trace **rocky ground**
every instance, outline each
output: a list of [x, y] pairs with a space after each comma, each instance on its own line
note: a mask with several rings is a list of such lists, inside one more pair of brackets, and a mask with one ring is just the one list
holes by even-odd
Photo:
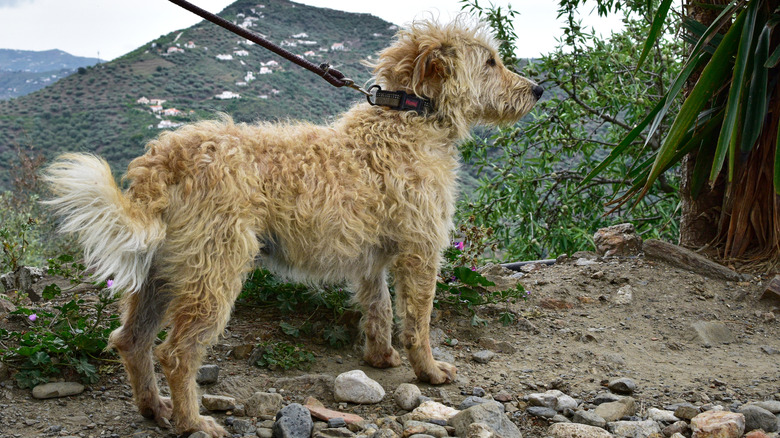
[[[487, 325], [471, 326], [470, 315], [451, 309], [436, 309], [432, 324], [435, 355], [459, 367], [455, 383], [436, 387], [418, 382], [408, 364], [389, 370], [373, 369], [362, 362], [357, 348], [335, 349], [303, 337], [294, 340], [280, 333], [277, 312], [245, 306], [238, 306], [223, 339], [211, 349], [205, 363], [218, 372], [217, 382], [201, 384], [201, 394], [228, 396], [228, 411], [209, 412], [235, 436], [270, 436], [274, 413], [258, 411], [261, 398], [276, 406], [316, 402], [306, 397], [314, 397], [328, 409], [359, 416], [366, 420], [343, 428], [327, 428], [325, 421], [316, 421], [314, 428], [323, 437], [348, 437], [354, 434], [390, 438], [414, 434], [489, 437], [491, 430], [456, 428], [451, 421], [417, 424], [409, 421], [431, 419], [408, 414], [422, 400], [430, 407], [463, 409], [491, 398], [499, 402], [481, 405], [485, 416], [495, 409], [504, 410], [493, 430], [506, 418], [526, 437], [562, 436], [625, 436], [670, 436], [674, 431], [690, 437], [689, 419], [706, 410], [742, 411], [747, 433], [761, 417], [768, 435], [776, 437], [780, 399], [780, 312], [777, 301], [760, 299], [770, 277], [750, 276], [743, 281], [718, 280], [643, 257], [600, 259], [584, 254], [550, 265], [527, 265], [520, 281], [530, 292], [529, 299], [510, 307], [519, 319], [508, 327], [497, 321], [503, 305], [478, 310]], [[20, 390], [10, 379], [0, 383], [0, 437], [76, 436], [83, 437], [168, 437], [172, 434], [140, 416], [132, 403], [130, 389], [120, 366], [96, 383], [71, 396], [36, 400], [30, 390]], [[258, 341], [278, 337], [303, 344], [316, 355], [316, 361], [308, 371], [271, 371], [247, 365], [247, 350]], [[378, 403], [362, 404], [335, 400], [334, 378], [349, 370], [361, 370], [387, 393]], [[596, 428], [583, 431], [557, 425], [573, 421]], [[506, 281], [513, 281], [512, 272], [493, 271]], [[516, 438], [515, 431], [505, 425], [501, 436]], [[768, 401], [756, 409], [745, 405]], [[213, 408], [211, 396], [203, 402]], [[310, 314], [291, 317], [306, 319]]]

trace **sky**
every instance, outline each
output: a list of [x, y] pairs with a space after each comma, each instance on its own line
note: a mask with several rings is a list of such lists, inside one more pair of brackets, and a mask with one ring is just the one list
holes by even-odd
[[[165, 0], [0, 0], [0, 48], [30, 50], [60, 49], [74, 55], [112, 60], [164, 34], [191, 26], [201, 20], [197, 16]], [[562, 21], [556, 18], [557, 1], [547, 0], [517, 0], [511, 1], [493, 0], [495, 6], [505, 6], [510, 3], [513, 9], [520, 12], [514, 23], [520, 41], [517, 55], [522, 58], [537, 57], [552, 50], [556, 44], [555, 39], [561, 32]], [[352, 12], [370, 13], [395, 24], [401, 25], [432, 14], [444, 21], [456, 15], [462, 9], [459, 0], [296, 0], [300, 3]], [[590, 4], [580, 10], [585, 25], [594, 27], [597, 32], [606, 36], [621, 26], [620, 17], [599, 18]], [[234, 0], [189, 0], [195, 4], [213, 13], [219, 12]], [[482, 0], [482, 6], [490, 3]]]

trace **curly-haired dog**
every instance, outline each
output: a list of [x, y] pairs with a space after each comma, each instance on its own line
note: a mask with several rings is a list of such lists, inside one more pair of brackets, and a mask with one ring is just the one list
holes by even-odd
[[[395, 283], [396, 309], [403, 322], [401, 340], [417, 378], [437, 385], [454, 379], [456, 367], [433, 359], [429, 342], [429, 324], [441, 251], [448, 245], [454, 212], [459, 155], [455, 145], [476, 124], [513, 124], [533, 107], [543, 90], [538, 85], [504, 68], [485, 26], [416, 22], [398, 35], [373, 66], [376, 83], [386, 90], [398, 90], [432, 99], [433, 109], [427, 113], [397, 111], [364, 103], [356, 105], [330, 126], [295, 123], [234, 124], [229, 118], [196, 123], [162, 135], [148, 144], [146, 153], [130, 164], [125, 178], [131, 183], [124, 194], [117, 186], [105, 161], [86, 154], [66, 154], [48, 168], [46, 177], [55, 196], [49, 202], [62, 218], [62, 231], [77, 233], [98, 279], [114, 278], [114, 287], [124, 291], [122, 326], [112, 333], [110, 343], [122, 356], [140, 413], [161, 422], [172, 417], [179, 432], [204, 430], [216, 437], [226, 433], [212, 418], [199, 415], [195, 376], [206, 348], [223, 332], [243, 281], [258, 255], [266, 267], [294, 278], [321, 281], [349, 281], [364, 314], [365, 360], [375, 367], [399, 366], [401, 358], [391, 344], [393, 317], [386, 276], [392, 271]], [[163, 325], [171, 327], [166, 340], [154, 350], [169, 383], [172, 400], [160, 396], [153, 368], [153, 342]]]

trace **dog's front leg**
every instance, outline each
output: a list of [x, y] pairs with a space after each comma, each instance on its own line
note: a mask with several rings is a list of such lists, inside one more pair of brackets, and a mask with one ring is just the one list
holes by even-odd
[[430, 345], [430, 319], [435, 291], [438, 268], [438, 254], [427, 256], [416, 254], [400, 255], [395, 264], [394, 269], [396, 288], [397, 310], [403, 321], [402, 340], [413, 369], [419, 380], [436, 384], [452, 382], [455, 378], [456, 368], [450, 364], [434, 360]]

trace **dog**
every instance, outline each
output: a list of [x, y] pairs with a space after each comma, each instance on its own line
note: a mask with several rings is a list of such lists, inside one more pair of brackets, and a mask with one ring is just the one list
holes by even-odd
[[[164, 424], [171, 418], [178, 433], [202, 430], [217, 438], [227, 432], [210, 417], [199, 415], [195, 377], [206, 349], [223, 332], [243, 282], [258, 257], [264, 266], [294, 279], [313, 281], [348, 281], [364, 314], [361, 327], [365, 335], [364, 360], [378, 368], [400, 366], [401, 357], [392, 344], [393, 310], [387, 277], [393, 273], [396, 311], [402, 322], [400, 340], [418, 380], [437, 385], [454, 380], [456, 367], [433, 359], [429, 342], [429, 325], [441, 254], [450, 243], [460, 156], [456, 146], [476, 124], [503, 125], [515, 123], [533, 108], [544, 89], [504, 67], [495, 42], [484, 24], [469, 25], [460, 19], [448, 24], [419, 20], [400, 32], [372, 65], [375, 81], [380, 87], [430, 99], [430, 112], [400, 111], [367, 103], [356, 104], [328, 127], [301, 122], [236, 124], [226, 115], [215, 121], [202, 121], [162, 134], [147, 144], [145, 154], [130, 162], [125, 178], [130, 184], [124, 193], [117, 185], [106, 162], [91, 154], [65, 154], [47, 168], [44, 177], [53, 194], [47, 202], [60, 218], [62, 232], [76, 234], [97, 280], [114, 279], [114, 288], [122, 291], [122, 325], [110, 335], [110, 344], [122, 357], [140, 414]], [[170, 387], [171, 399], [161, 397], [155, 378], [153, 355], [159, 360]], [[154, 349], [155, 336], [163, 326], [170, 328], [166, 339]]]

